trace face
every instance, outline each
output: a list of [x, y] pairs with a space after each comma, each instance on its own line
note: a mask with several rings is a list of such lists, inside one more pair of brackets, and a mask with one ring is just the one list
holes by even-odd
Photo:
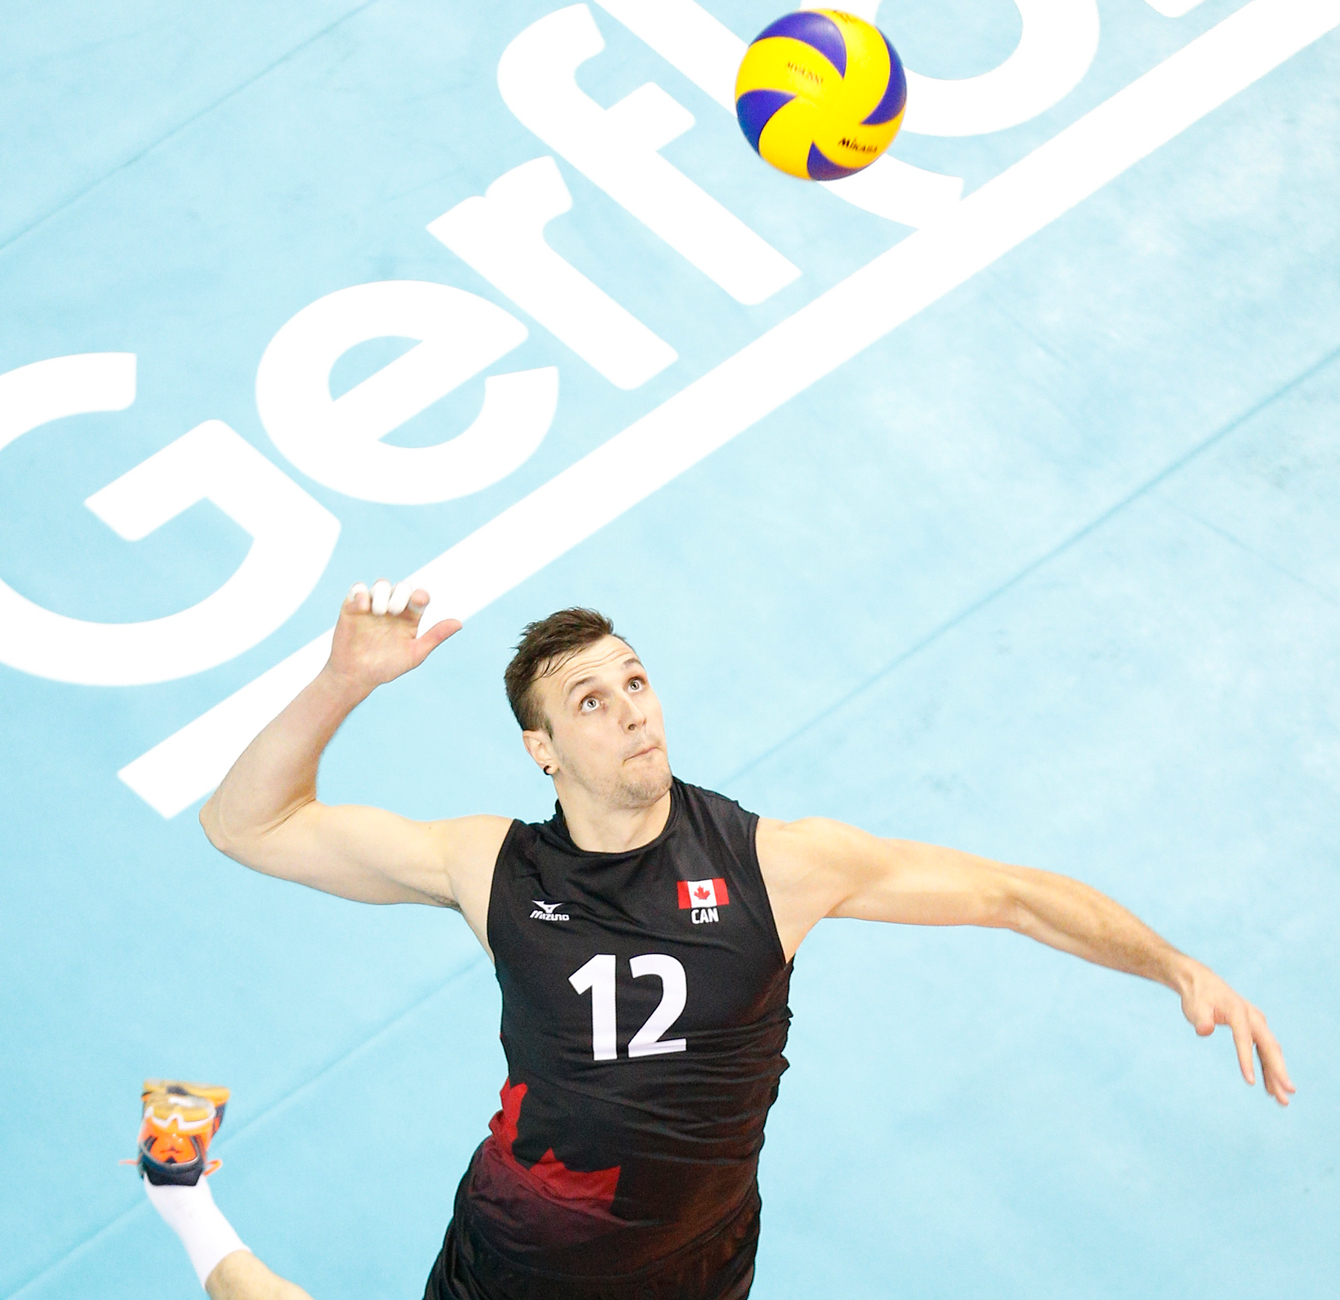
[[540, 765], [551, 769], [559, 786], [570, 782], [607, 807], [634, 809], [652, 805], [669, 790], [671, 782], [661, 708], [640, 662], [630, 647], [617, 637], [606, 637], [580, 651], [554, 671], [538, 679], [533, 686], [538, 703], [552, 730], [523, 732], [528, 750]]

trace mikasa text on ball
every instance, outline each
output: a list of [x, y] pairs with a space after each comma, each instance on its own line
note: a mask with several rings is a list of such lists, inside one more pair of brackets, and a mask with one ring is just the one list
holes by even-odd
[[737, 73], [735, 96], [740, 126], [752, 146], [770, 164], [796, 177], [823, 181], [841, 178], [868, 166], [886, 150], [901, 126], [906, 97], [906, 82], [899, 56], [880, 30], [864, 20], [838, 10], [817, 9], [791, 12], [768, 26], [749, 47]]

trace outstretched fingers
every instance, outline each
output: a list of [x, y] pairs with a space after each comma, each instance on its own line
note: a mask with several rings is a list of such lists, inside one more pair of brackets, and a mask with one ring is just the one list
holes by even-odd
[[1263, 1080], [1266, 1090], [1282, 1105], [1288, 1106], [1290, 1097], [1296, 1090], [1289, 1076], [1280, 1045], [1267, 1025], [1265, 1016], [1253, 1006], [1249, 1013], [1253, 1037], [1262, 1068]]
[[401, 580], [391, 591], [388, 598], [387, 613], [397, 617], [403, 614], [409, 603], [414, 587], [408, 580]]
[[387, 616], [398, 618], [408, 613], [416, 623], [430, 602], [430, 595], [425, 589], [416, 587], [408, 580], [403, 580], [393, 586], [388, 579], [378, 578], [370, 588], [363, 582], [355, 582], [345, 599], [345, 607], [353, 612], [370, 613], [378, 617]]
[[417, 637], [416, 644], [422, 644], [424, 648], [423, 652], [425, 656], [447, 639], [461, 629], [463, 625], [461, 621], [454, 619], [446, 619], [438, 622]]
[[[389, 612], [396, 613], [401, 593], [404, 588], [404, 601], [403, 612], [414, 625], [418, 626], [431, 601], [430, 593], [424, 588], [410, 588], [408, 582], [398, 584], [392, 596]], [[449, 618], [438, 622], [418, 633], [416, 643], [422, 646], [424, 656], [462, 628], [463, 624], [459, 619]]]
[[1254, 1054], [1259, 1057], [1265, 1090], [1282, 1105], [1287, 1105], [1295, 1089], [1285, 1065], [1282, 1049], [1267, 1025], [1265, 1014], [1244, 999], [1211, 971], [1200, 967], [1194, 980], [1184, 993], [1182, 1009], [1198, 1034], [1208, 1037], [1218, 1024], [1230, 1026], [1241, 1074], [1249, 1086], [1255, 1083]]
[[334, 677], [354, 683], [364, 693], [419, 666], [438, 646], [462, 627], [460, 620], [444, 619], [429, 627], [423, 621], [432, 601], [429, 592], [407, 580], [394, 584], [381, 577], [369, 587], [360, 581], [353, 585], [344, 599], [332, 644], [330, 666]]
[[1225, 1017], [1231, 1029], [1242, 1075], [1249, 1085], [1255, 1085], [1255, 1076], [1253, 1058], [1253, 1039], [1244, 1003], [1228, 1010]]
[[[362, 582], [355, 582], [345, 599], [344, 608], [349, 612], [403, 620], [417, 628], [431, 601], [431, 595], [425, 588], [415, 586], [407, 579], [393, 585], [388, 579], [379, 578], [370, 587]], [[459, 619], [444, 619], [420, 633], [417, 639], [426, 642], [424, 649], [425, 654], [464, 626]]]

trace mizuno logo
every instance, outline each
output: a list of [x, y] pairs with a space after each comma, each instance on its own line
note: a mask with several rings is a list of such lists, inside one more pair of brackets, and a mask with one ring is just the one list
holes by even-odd
[[570, 915], [556, 911], [563, 905], [559, 903], [550, 903], [539, 900], [532, 900], [536, 905], [536, 909], [530, 915], [530, 919], [537, 919], [543, 921], [570, 921]]

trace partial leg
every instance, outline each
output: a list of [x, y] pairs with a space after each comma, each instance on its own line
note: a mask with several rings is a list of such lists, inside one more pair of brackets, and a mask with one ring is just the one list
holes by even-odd
[[182, 1242], [200, 1282], [212, 1300], [312, 1300], [305, 1290], [277, 1276], [251, 1253], [215, 1203], [206, 1176], [219, 1166], [208, 1158], [209, 1145], [223, 1119], [229, 1094], [225, 1087], [158, 1079], [146, 1081], [142, 1091], [143, 1118], [136, 1161], [149, 1201]]
[[151, 1203], [180, 1239], [202, 1285], [212, 1300], [312, 1300], [305, 1290], [273, 1273], [246, 1247], [213, 1200], [209, 1185], [202, 1176], [195, 1185], [153, 1185], [146, 1177], [144, 1186]]
[[205, 1288], [211, 1300], [311, 1300], [309, 1294], [299, 1286], [276, 1275], [248, 1250], [243, 1249], [226, 1255], [212, 1270], [205, 1281]]

